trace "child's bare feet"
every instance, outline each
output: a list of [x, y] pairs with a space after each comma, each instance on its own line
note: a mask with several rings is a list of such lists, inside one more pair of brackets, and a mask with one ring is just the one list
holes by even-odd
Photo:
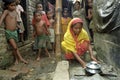
[[14, 64], [17, 65], [19, 63], [17, 59]]
[[40, 59], [40, 57], [36, 57], [38, 58], [35, 60], [39, 61]]
[[29, 63], [25, 60], [23, 59], [19, 60], [26, 64], [27, 64]]
[[24, 44], [24, 40], [22, 40], [22, 44]]
[[47, 49], [45, 48], [46, 55], [50, 57], [51, 57], [51, 56]]
[[49, 52], [48, 55], [49, 59], [51, 56]]
[[46, 54], [50, 59], [51, 56], [49, 52], [46, 52]]

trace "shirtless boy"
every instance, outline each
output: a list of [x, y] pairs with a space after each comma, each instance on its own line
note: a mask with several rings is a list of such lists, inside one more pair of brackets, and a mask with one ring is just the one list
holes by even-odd
[[4, 21], [5, 27], [5, 32], [6, 38], [10, 45], [12, 46], [13, 50], [13, 54], [15, 58], [15, 64], [18, 64], [19, 60], [22, 61], [22, 62], [27, 64], [28, 62], [24, 59], [23, 58], [20, 53], [19, 51], [16, 43], [18, 40], [17, 29], [16, 31], [17, 27], [17, 19], [16, 21], [17, 14], [15, 10], [16, 9], [16, 5], [15, 0], [4, 0], [4, 4], [5, 2], [4, 6], [4, 10], [1, 16], [0, 21], [0, 26]]
[[40, 60], [40, 57], [41, 49], [44, 48], [47, 55], [50, 57], [50, 55], [48, 51], [46, 46], [47, 40], [49, 33], [48, 29], [45, 23], [46, 22], [41, 19], [42, 13], [40, 11], [36, 11], [34, 12], [35, 24], [34, 23], [33, 27], [34, 25], [35, 35], [37, 38], [37, 44], [36, 45], [38, 49], [38, 53], [37, 60]]

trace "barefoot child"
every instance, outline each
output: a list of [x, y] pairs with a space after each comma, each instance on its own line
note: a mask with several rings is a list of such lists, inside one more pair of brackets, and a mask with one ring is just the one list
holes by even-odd
[[66, 59], [74, 59], [74, 58], [81, 64], [84, 69], [86, 65], [85, 61], [82, 60], [81, 55], [82, 57], [87, 50], [88, 50], [90, 54], [91, 59], [95, 61], [97, 61], [94, 57], [92, 52], [92, 48], [91, 47], [89, 38], [87, 33], [83, 28], [83, 21], [79, 18], [73, 18], [68, 25], [67, 31], [66, 32], [64, 36], [64, 41], [62, 42], [62, 46], [64, 50], [65, 48], [66, 53], [65, 55]]
[[23, 62], [24, 63], [29, 63], [25, 60], [24, 60], [19, 51], [16, 43], [18, 40], [17, 29], [16, 31], [17, 26], [17, 22], [16, 17], [17, 19], [17, 14], [15, 8], [16, 10], [16, 5], [15, 0], [4, 0], [4, 4], [5, 2], [4, 7], [5, 7], [0, 19], [0, 26], [1, 24], [4, 20], [5, 26], [5, 32], [6, 38], [10, 45], [12, 46], [13, 50], [13, 54], [15, 58], [15, 64], [19, 64], [18, 63], [19, 60]]
[[38, 53], [37, 60], [40, 60], [41, 49], [44, 48], [48, 56], [50, 57], [50, 55], [46, 47], [47, 37], [49, 33], [48, 30], [47, 25], [46, 27], [45, 21], [44, 21], [41, 19], [42, 13], [38, 11], [35, 11], [34, 14], [35, 24], [34, 25], [34, 29], [37, 41], [36, 47], [37, 45], [38, 49]]
[[[36, 11], [42, 12], [41, 13], [42, 17], [41, 15], [41, 20], [45, 21], [45, 23], [47, 27], [47, 29], [50, 24], [48, 19], [47, 18], [45, 11], [43, 11], [43, 7], [41, 3], [37, 3], [36, 6]], [[34, 25], [36, 24], [36, 20], [35, 19], [33, 15], [32, 24], [34, 29]], [[37, 43], [37, 41], [35, 37], [35, 41], [33, 47], [36, 51], [37, 51], [36, 47], [34, 45], [38, 44]], [[34, 36], [34, 31], [33, 33], [33, 38]]]
[[[43, 5], [41, 3], [37, 3], [36, 6], [36, 11], [42, 12], [40, 13], [42, 14], [41, 18], [44, 22], [45, 21], [47, 27], [49, 27], [50, 23], [44, 10], [43, 9]], [[33, 26], [35, 24], [35, 20], [33, 16], [32, 23]]]
[[50, 39], [50, 43], [52, 44], [52, 50], [54, 53], [55, 49], [55, 20], [53, 18], [53, 12], [54, 11], [50, 10], [47, 12], [47, 16], [50, 23], [49, 29], [50, 33], [50, 37], [49, 35]]
[[19, 28], [19, 32], [18, 32], [20, 37], [20, 41], [23, 42], [24, 42], [24, 31], [25, 31], [23, 23], [21, 16], [21, 12], [24, 13], [24, 9], [23, 8], [20, 4], [20, 0], [16, 0], [16, 11], [18, 15], [17, 16], [17, 21], [18, 25], [22, 28]]

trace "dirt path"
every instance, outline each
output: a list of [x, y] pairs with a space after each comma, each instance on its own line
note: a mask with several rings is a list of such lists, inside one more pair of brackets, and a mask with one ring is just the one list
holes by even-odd
[[30, 55], [26, 56], [25, 57], [29, 63], [30, 64], [26, 64], [20, 63], [18, 65], [14, 65], [9, 68], [8, 70], [11, 70], [9, 71], [20, 73], [19, 75], [21, 76], [16, 79], [14, 80], [52, 80], [53, 76], [56, 66], [56, 62], [53, 54], [51, 52], [52, 57], [50, 58], [43, 54], [42, 53], [41, 60], [40, 61], [36, 61], [36, 54], [34, 53], [30, 53]]
[[[6, 73], [3, 77], [0, 76], [0, 79], [1, 80], [52, 80], [54, 75], [55, 70], [57, 65], [57, 63], [54, 56], [52, 52], [51, 53], [52, 57], [50, 59], [48, 56], [44, 55], [44, 53], [42, 54], [41, 59], [40, 61], [36, 61], [36, 54], [30, 50], [29, 55], [25, 56], [25, 60], [26, 58], [29, 62], [29, 64], [19, 63], [18, 65], [14, 65], [12, 66], [8, 69], [3, 71], [0, 71], [1, 72], [0, 74], [1, 76], [1, 74]], [[84, 76], [73, 76], [76, 75], [85, 75], [84, 69], [81, 66], [76, 60], [71, 61], [73, 62], [69, 62], [69, 66], [70, 80], [73, 80], [70, 78], [74, 78], [74, 80], [101, 80], [99, 79], [104, 80], [120, 80], [120, 72], [119, 68], [118, 70], [109, 65], [102, 63], [102, 69], [104, 72], [105, 73], [110, 73], [114, 74], [113, 73], [117, 74], [117, 77], [103, 77], [99, 75], [95, 75], [90, 77]]]

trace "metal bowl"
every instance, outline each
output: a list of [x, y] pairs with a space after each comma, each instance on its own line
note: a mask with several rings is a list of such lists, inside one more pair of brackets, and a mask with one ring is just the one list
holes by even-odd
[[85, 71], [91, 73], [92, 74], [101, 73], [101, 69], [92, 69], [86, 68]]
[[86, 67], [92, 69], [100, 69], [101, 67], [101, 65], [94, 61], [90, 61], [92, 62], [86, 64]]
[[98, 73], [98, 74], [102, 72], [101, 69], [101, 65], [94, 61], [90, 61], [92, 62], [86, 64], [85, 73], [88, 75], [92, 75]]

